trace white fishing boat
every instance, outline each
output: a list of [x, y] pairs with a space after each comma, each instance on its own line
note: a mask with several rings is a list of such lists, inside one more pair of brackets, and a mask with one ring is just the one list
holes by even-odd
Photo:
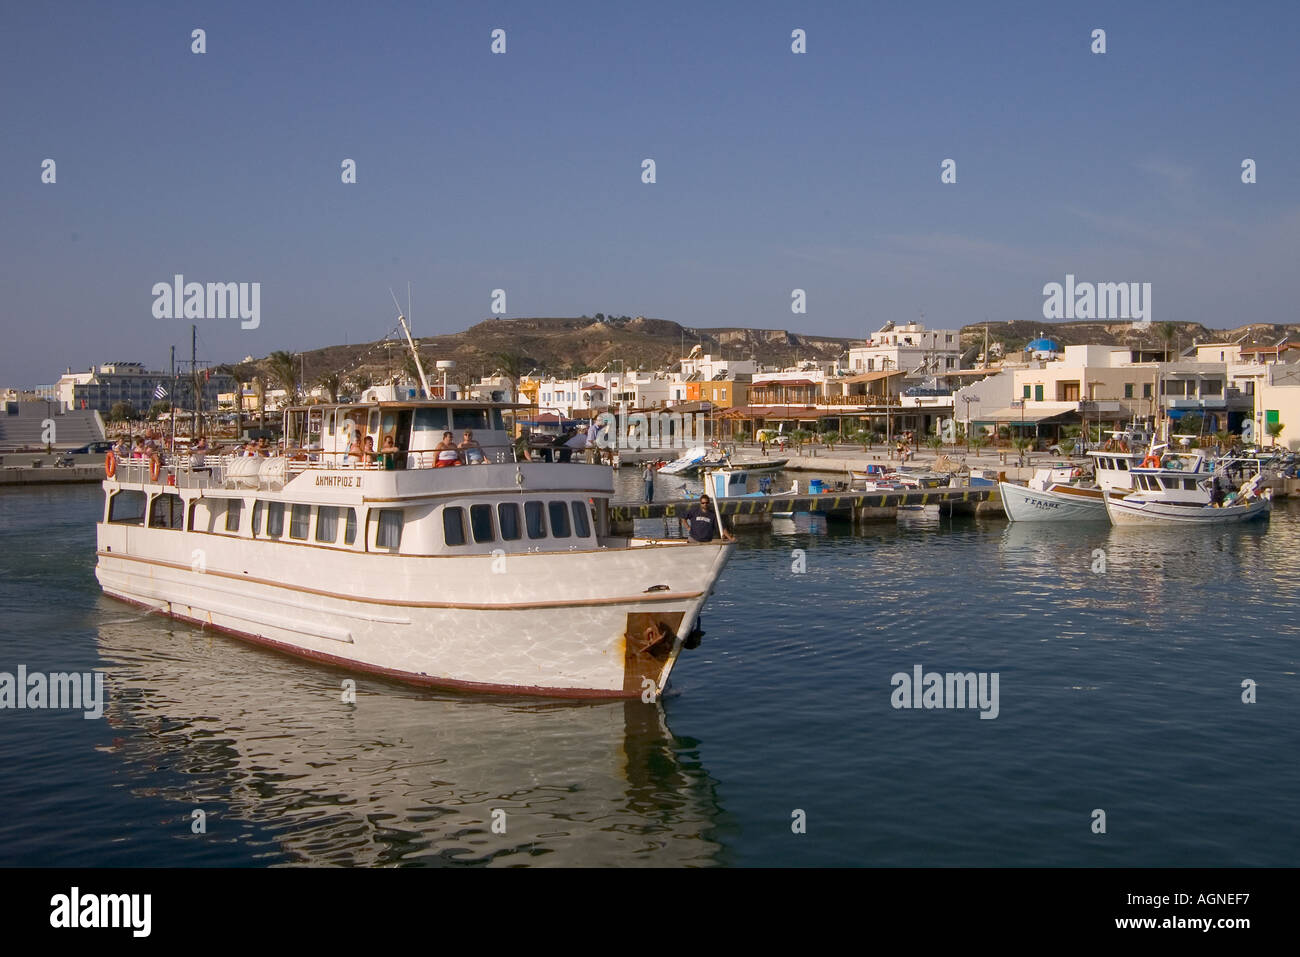
[[1103, 492], [1100, 488], [1076, 484], [1083, 472], [1078, 468], [1067, 464], [1039, 468], [1026, 486], [1008, 482], [998, 482], [1000, 499], [1008, 519], [1012, 521], [1107, 521]]
[[1179, 525], [1217, 525], [1269, 519], [1273, 499], [1270, 489], [1259, 490], [1260, 476], [1256, 476], [1236, 491], [1217, 501], [1213, 485], [1220, 477], [1205, 470], [1203, 457], [1199, 452], [1185, 455], [1164, 455], [1161, 467], [1139, 468], [1132, 470], [1134, 489], [1128, 493], [1106, 492], [1105, 507], [1112, 524], [1117, 526], [1138, 525], [1174, 526]]
[[1068, 463], [1039, 468], [1027, 486], [1004, 482], [999, 482], [999, 491], [1004, 510], [1011, 521], [1107, 521], [1104, 495], [1106, 491], [1126, 492], [1132, 489], [1132, 470], [1154, 453], [1146, 451], [1150, 434], [1137, 428], [1111, 431], [1102, 447], [1087, 452], [1093, 463], [1093, 482], [1086, 485], [1080, 482], [1082, 471]]
[[[373, 389], [359, 401], [291, 409], [285, 415], [288, 454], [270, 458], [207, 457], [204, 463], [107, 459], [103, 513], [97, 527], [97, 579], [107, 595], [309, 659], [418, 684], [480, 691], [566, 697], [641, 697], [662, 692], [682, 649], [698, 643], [700, 613], [735, 545], [616, 537], [609, 533], [608, 504], [613, 492], [612, 471], [594, 464], [518, 460], [498, 402], [418, 399], [386, 400]], [[358, 433], [379, 448], [391, 438], [399, 452], [370, 459], [349, 452]], [[478, 446], [454, 452], [437, 446], [446, 430], [458, 437], [470, 429]]]

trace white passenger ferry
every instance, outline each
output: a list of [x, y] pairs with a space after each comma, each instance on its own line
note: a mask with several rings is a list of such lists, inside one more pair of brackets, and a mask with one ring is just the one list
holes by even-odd
[[[682, 649], [698, 643], [700, 612], [735, 546], [730, 542], [655, 541], [609, 535], [608, 505], [613, 492], [612, 471], [598, 464], [519, 460], [502, 420], [503, 402], [445, 400], [382, 401], [374, 389], [359, 402], [292, 409], [286, 413], [286, 455], [269, 458], [211, 458], [169, 465], [141, 460], [107, 460], [104, 511], [97, 529], [97, 577], [105, 594], [184, 620], [215, 628], [302, 657], [419, 684], [492, 692], [568, 697], [647, 697], [661, 693]], [[379, 450], [390, 437], [398, 451], [370, 462], [348, 453], [358, 431]], [[479, 451], [449, 455], [436, 449], [445, 431], [460, 439], [471, 429]]]

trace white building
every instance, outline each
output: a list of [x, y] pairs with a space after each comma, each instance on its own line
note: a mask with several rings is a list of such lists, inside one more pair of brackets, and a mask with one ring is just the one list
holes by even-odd
[[853, 373], [881, 371], [904, 371], [909, 377], [922, 378], [960, 368], [962, 350], [959, 330], [927, 330], [918, 321], [896, 326], [891, 320], [883, 326], [863, 345], [849, 350], [849, 366]]

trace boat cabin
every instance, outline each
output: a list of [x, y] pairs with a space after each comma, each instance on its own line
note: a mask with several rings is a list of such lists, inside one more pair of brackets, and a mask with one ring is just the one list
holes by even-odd
[[[352, 450], [358, 441], [364, 447], [368, 438], [379, 466], [394, 469], [434, 468], [438, 458], [437, 448], [448, 431], [454, 445], [461, 446], [468, 432], [481, 451], [462, 450], [455, 464], [505, 463], [514, 460], [513, 443], [503, 418], [503, 410], [523, 407], [479, 400], [408, 400], [347, 403], [289, 408], [285, 414], [286, 446], [290, 454], [327, 467], [346, 467], [362, 464]], [[397, 451], [381, 458], [381, 451], [389, 438]]]

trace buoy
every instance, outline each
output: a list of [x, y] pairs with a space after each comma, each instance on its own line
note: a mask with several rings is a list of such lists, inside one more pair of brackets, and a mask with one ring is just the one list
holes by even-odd
[[159, 459], [156, 455], [151, 457], [149, 470], [151, 480], [156, 481], [160, 475], [161, 464]]
[[115, 452], [109, 451], [106, 456], [105, 463], [105, 471], [106, 477], [112, 479], [115, 475], [117, 466]]

